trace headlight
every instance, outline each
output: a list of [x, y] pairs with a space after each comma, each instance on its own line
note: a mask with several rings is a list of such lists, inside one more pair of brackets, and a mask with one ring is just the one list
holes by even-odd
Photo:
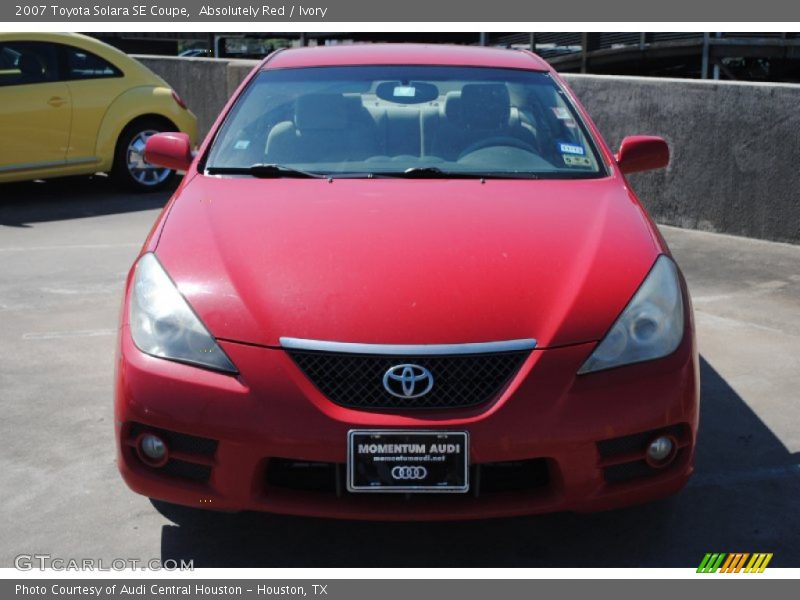
[[577, 373], [583, 374], [623, 365], [661, 358], [674, 352], [682, 341], [684, 326], [684, 309], [677, 267], [671, 259], [663, 255], [658, 258], [645, 280], [615, 323]]
[[231, 373], [238, 371], [193, 311], [158, 261], [154, 254], [149, 253], [142, 256], [136, 267], [130, 301], [129, 318], [133, 341], [140, 350], [150, 355], [193, 364]]

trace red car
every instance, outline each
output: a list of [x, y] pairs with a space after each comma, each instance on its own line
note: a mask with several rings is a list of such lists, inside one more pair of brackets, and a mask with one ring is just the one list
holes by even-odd
[[625, 180], [625, 173], [666, 166], [670, 153], [660, 137], [629, 137], [614, 156], [569, 88], [543, 60], [527, 51], [415, 45], [356, 45], [276, 51], [253, 70], [223, 111], [195, 157], [184, 134], [157, 134], [147, 142], [147, 161], [188, 173], [154, 226], [128, 278], [119, 337], [115, 404], [120, 472], [133, 491], [171, 503], [229, 511], [248, 510], [342, 518], [400, 520], [485, 518], [565, 510], [590, 512], [653, 500], [678, 491], [692, 475], [698, 417], [698, 359], [687, 287], [662, 237]]

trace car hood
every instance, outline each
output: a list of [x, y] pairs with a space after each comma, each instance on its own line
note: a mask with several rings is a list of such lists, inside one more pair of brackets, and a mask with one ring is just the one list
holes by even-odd
[[405, 344], [461, 343], [536, 338], [539, 348], [599, 340], [632, 296], [662, 249], [644, 211], [620, 179], [572, 180], [507, 180], [299, 179], [220, 178], [197, 175], [181, 189], [166, 218], [155, 253], [212, 334], [217, 338], [277, 347], [281, 337], [351, 342]]

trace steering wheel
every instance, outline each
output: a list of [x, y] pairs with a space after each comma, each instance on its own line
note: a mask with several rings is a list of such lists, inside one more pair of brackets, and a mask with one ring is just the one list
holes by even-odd
[[460, 160], [464, 157], [472, 153], [485, 148], [490, 147], [502, 146], [513, 147], [525, 150], [533, 154], [538, 154], [534, 147], [527, 143], [517, 138], [509, 136], [496, 136], [477, 141], [472, 144], [460, 153], [457, 160]]

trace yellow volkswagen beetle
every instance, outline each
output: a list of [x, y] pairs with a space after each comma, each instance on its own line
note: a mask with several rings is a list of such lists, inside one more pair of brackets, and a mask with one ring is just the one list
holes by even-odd
[[86, 36], [66, 33], [0, 33], [0, 182], [17, 181], [102, 172], [108, 172], [123, 185], [144, 191], [158, 189], [169, 181], [174, 172], [144, 163], [144, 146], [148, 137], [159, 131], [183, 131], [195, 144], [197, 128], [195, 116], [168, 84], [141, 64], [113, 47]]

